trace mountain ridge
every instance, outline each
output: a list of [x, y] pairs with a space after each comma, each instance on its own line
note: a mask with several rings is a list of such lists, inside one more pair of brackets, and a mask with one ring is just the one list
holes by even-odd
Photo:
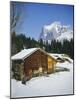
[[49, 25], [44, 25], [40, 34], [39, 40], [40, 39], [42, 39], [45, 44], [47, 40], [48, 41], [48, 43], [52, 43], [50, 42], [55, 39], [55, 40], [63, 42], [64, 38], [65, 39], [69, 41], [73, 38], [73, 32], [70, 27], [69, 25], [63, 25], [59, 22], [55, 21], [57, 22], [54, 22]]

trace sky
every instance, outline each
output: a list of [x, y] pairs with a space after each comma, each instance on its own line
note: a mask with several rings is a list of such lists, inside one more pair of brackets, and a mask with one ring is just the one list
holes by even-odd
[[[22, 23], [16, 27], [16, 32], [17, 34], [21, 34], [21, 33], [26, 35], [26, 36], [36, 39], [37, 41], [42, 30], [42, 28], [44, 25], [48, 25], [56, 21], [62, 22], [60, 23], [63, 25], [70, 25], [72, 29], [73, 27], [73, 7], [72, 5], [68, 5], [52, 4], [47, 4], [31, 3], [24, 3], [18, 2], [20, 3], [14, 2], [16, 4], [16, 8], [18, 12], [21, 8], [23, 9], [22, 14], [23, 18], [22, 16]], [[12, 13], [12, 10], [11, 11]]]

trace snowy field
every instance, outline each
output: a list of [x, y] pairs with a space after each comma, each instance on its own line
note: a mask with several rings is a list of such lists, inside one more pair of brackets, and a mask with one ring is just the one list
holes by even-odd
[[11, 96], [12, 98], [21, 97], [25, 97], [40, 96], [47, 96], [56, 95], [60, 95], [73, 94], [73, 62], [71, 59], [71, 63], [70, 63], [66, 61], [63, 63], [59, 63], [55, 66], [60, 67], [62, 67], [70, 69], [69, 71], [57, 72], [53, 74], [50, 74], [49, 77], [44, 76], [32, 78], [31, 80], [26, 83], [26, 85], [24, 85], [20, 82], [22, 81], [17, 81], [13, 79], [11, 79]]

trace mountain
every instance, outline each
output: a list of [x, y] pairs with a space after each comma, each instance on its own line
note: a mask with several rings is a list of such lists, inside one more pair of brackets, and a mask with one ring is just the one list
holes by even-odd
[[61, 25], [61, 23], [59, 22], [53, 22], [52, 24], [48, 25], [44, 25], [40, 34], [39, 40], [40, 39], [42, 39], [45, 44], [47, 40], [49, 44], [50, 42], [51, 44], [51, 41], [55, 39], [55, 40], [63, 42], [64, 38], [65, 39], [69, 41], [73, 38], [73, 32], [70, 28], [70, 26]]

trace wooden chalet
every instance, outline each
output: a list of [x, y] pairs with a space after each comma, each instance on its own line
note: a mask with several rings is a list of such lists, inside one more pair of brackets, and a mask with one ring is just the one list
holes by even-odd
[[35, 75], [40, 75], [45, 73], [48, 74], [46, 73], [50, 73], [54, 72], [55, 66], [57, 62], [57, 60], [53, 57], [43, 50], [39, 48], [32, 48], [28, 49], [25, 49], [13, 56], [12, 56], [11, 60], [12, 58], [12, 64], [14, 61], [15, 67], [17, 67], [20, 71], [21, 80], [23, 77], [29, 77], [30, 78], [34, 76]]

